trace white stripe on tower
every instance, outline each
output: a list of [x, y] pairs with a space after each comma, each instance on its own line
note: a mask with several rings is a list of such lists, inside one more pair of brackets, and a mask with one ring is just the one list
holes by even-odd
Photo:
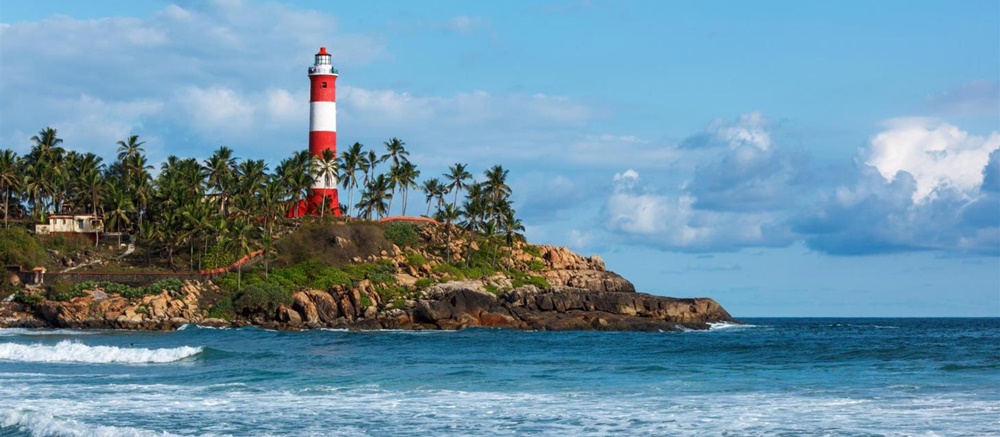
[[310, 132], [324, 131], [336, 132], [336, 102], [330, 101], [315, 101], [310, 103]]
[[311, 188], [316, 189], [333, 189], [337, 188], [338, 180], [336, 176], [333, 176], [328, 183], [324, 180], [320, 179], [315, 180]]

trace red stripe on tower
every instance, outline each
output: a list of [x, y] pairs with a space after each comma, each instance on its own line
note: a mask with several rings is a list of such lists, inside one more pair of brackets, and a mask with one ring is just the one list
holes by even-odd
[[[310, 120], [309, 149], [312, 156], [323, 157], [325, 149], [333, 152], [331, 156], [336, 157], [336, 80], [338, 76], [337, 70], [332, 66], [331, 55], [327, 52], [325, 47], [321, 47], [315, 58], [314, 65], [309, 68], [310, 88]], [[337, 216], [341, 216], [337, 187], [338, 183], [336, 175], [325, 175], [328, 177], [317, 177], [313, 184], [309, 201], [309, 212], [316, 215], [320, 215], [321, 208], [326, 208], [327, 212]]]

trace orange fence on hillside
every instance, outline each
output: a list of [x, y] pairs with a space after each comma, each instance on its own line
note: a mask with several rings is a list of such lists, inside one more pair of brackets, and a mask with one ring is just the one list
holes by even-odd
[[263, 254], [264, 250], [257, 250], [241, 258], [232, 264], [226, 267], [207, 270], [201, 270], [199, 273], [204, 276], [220, 274], [227, 273], [242, 266], [245, 263]]

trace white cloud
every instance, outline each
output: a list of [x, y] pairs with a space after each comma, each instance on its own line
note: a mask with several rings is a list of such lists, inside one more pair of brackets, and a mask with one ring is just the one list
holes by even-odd
[[672, 250], [693, 251], [732, 250], [740, 247], [785, 245], [790, 242], [790, 235], [777, 223], [779, 216], [772, 213], [732, 213], [696, 209], [696, 196], [682, 192], [675, 195], [663, 195], [655, 193], [651, 188], [642, 186], [638, 172], [630, 169], [614, 176], [615, 190], [609, 197], [604, 207], [605, 227], [610, 231], [625, 237], [628, 241]]
[[992, 175], [989, 165], [1000, 168], [1000, 134], [993, 132], [985, 137], [972, 135], [953, 125], [938, 120], [911, 117], [890, 120], [883, 131], [873, 137], [867, 149], [862, 151], [855, 182], [850, 186], [841, 186], [819, 200], [812, 208], [799, 212], [790, 221], [794, 230], [802, 236], [810, 247], [824, 252], [838, 254], [864, 254], [911, 250], [1000, 254], [1000, 196], [993, 186], [984, 186], [984, 175]]
[[772, 147], [771, 126], [771, 121], [758, 111], [743, 114], [735, 121], [717, 119], [710, 123], [704, 132], [691, 137], [682, 142], [680, 146], [687, 149], [717, 147], [724, 146], [734, 150], [748, 146], [763, 151], [767, 151]]
[[0, 121], [0, 140], [23, 152], [30, 134], [46, 126], [57, 127], [69, 144], [97, 152], [106, 144], [93, 141], [115, 141], [132, 131], [147, 139], [156, 136], [173, 138], [172, 152], [183, 154], [204, 154], [204, 144], [228, 143], [244, 155], [246, 148], [271, 148], [276, 143], [304, 137], [308, 108], [304, 71], [320, 41], [327, 41], [338, 65], [360, 65], [385, 56], [384, 44], [377, 37], [339, 32], [334, 17], [279, 4], [235, 1], [209, 1], [180, 5], [172, 4], [146, 18], [77, 19], [61, 15], [34, 22], [21, 22], [0, 26], [0, 51], [9, 62], [0, 63]]
[[983, 181], [983, 171], [993, 150], [1000, 148], [1000, 133], [992, 132], [988, 137], [974, 136], [948, 123], [925, 118], [897, 118], [887, 122], [887, 129], [874, 136], [871, 141], [870, 151], [865, 163], [876, 168], [886, 181], [892, 182], [899, 172], [907, 172], [916, 180], [916, 189], [912, 196], [914, 203], [921, 203], [933, 200], [939, 190], [954, 189], [967, 198], [975, 195]]

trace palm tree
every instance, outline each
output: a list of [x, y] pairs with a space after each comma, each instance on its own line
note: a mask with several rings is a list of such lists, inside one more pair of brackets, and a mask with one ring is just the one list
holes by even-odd
[[392, 198], [395, 197], [395, 193], [397, 188], [401, 183], [402, 177], [403, 177], [402, 166], [398, 165], [391, 166], [388, 174], [389, 186], [392, 196], [390, 196], [389, 207], [390, 212], [392, 208]]
[[440, 198], [439, 193], [445, 189], [438, 178], [432, 178], [424, 181], [423, 185], [421, 187], [422, 191], [426, 194], [427, 211], [425, 215], [429, 217], [430, 215], [431, 202], [436, 198]]
[[491, 200], [495, 202], [499, 201], [502, 197], [509, 196], [511, 192], [510, 188], [506, 183], [506, 179], [508, 175], [509, 171], [504, 169], [501, 165], [495, 165], [484, 173], [486, 180], [485, 179], [486, 190], [491, 197]]
[[64, 176], [63, 159], [66, 150], [59, 146], [63, 141], [58, 135], [57, 130], [47, 126], [29, 139], [33, 144], [30, 152], [26, 158], [26, 164], [31, 166], [33, 184], [31, 188], [33, 192], [32, 199], [40, 219], [47, 199], [51, 199], [51, 206], [58, 211], [59, 203], [59, 197], [56, 193], [56, 189], [64, 185], [61, 178]]
[[8, 219], [9, 217], [9, 202], [12, 191], [18, 189], [22, 179], [20, 175], [21, 166], [21, 161], [16, 152], [10, 149], [5, 149], [0, 152], [0, 192], [2, 192], [4, 201], [4, 223], [5, 227], [9, 227]]
[[[232, 236], [231, 241], [239, 254], [243, 255], [248, 254], [252, 251], [253, 243], [252, 233], [254, 229], [251, 221], [245, 218], [241, 218], [234, 221], [232, 231], [231, 229]], [[238, 267], [238, 288], [241, 288], [242, 262]]]
[[234, 169], [238, 160], [232, 156], [233, 151], [227, 147], [222, 146], [213, 153], [204, 163], [205, 169], [208, 176], [208, 181], [209, 187], [214, 189], [213, 197], [218, 200], [220, 213], [225, 215], [227, 202], [231, 192], [231, 183], [233, 176]]
[[29, 202], [32, 206], [32, 210], [33, 214], [37, 214], [37, 221], [43, 220], [45, 211], [45, 194], [51, 191], [51, 183], [47, 173], [46, 167], [41, 163], [36, 163], [27, 166], [22, 184]]
[[362, 157], [361, 164], [364, 170], [365, 178], [364, 176], [363, 185], [367, 186], [371, 180], [375, 177], [375, 169], [378, 164], [382, 162], [382, 161], [374, 150], [368, 150]]
[[461, 211], [453, 204], [449, 203], [439, 210], [436, 217], [438, 221], [444, 222], [446, 235], [446, 262], [451, 263], [451, 244], [452, 224], [456, 221], [461, 218]]
[[[193, 202], [185, 205], [181, 213], [187, 232], [186, 236], [189, 244], [190, 267], [194, 270], [194, 244], [196, 240], [200, 240], [207, 251], [207, 231], [209, 227], [209, 206], [203, 202]], [[197, 270], [201, 270], [201, 257], [199, 257]]]
[[105, 183], [98, 168], [92, 168], [79, 173], [80, 188], [82, 193], [86, 193], [89, 197], [90, 203], [92, 208], [91, 213], [96, 216], [98, 215], [98, 208], [101, 203], [100, 198], [104, 190]]
[[57, 136], [57, 130], [47, 126], [29, 139], [33, 144], [29, 159], [30, 163], [42, 162], [46, 162], [50, 163], [55, 161], [55, 155], [62, 154], [64, 150], [58, 145], [63, 143], [63, 140]]
[[[356, 142], [348, 147], [346, 151], [341, 154], [338, 165], [340, 170], [340, 179], [342, 186], [348, 190], [348, 206], [353, 205], [353, 199], [354, 190], [358, 185], [357, 171], [360, 170], [362, 162], [362, 152], [363, 144]], [[347, 215], [351, 215], [350, 208]]]
[[444, 175], [445, 179], [449, 181], [448, 186], [449, 191], [454, 190], [455, 192], [454, 204], [458, 202], [458, 196], [460, 191], [468, 185], [464, 182], [468, 180], [473, 176], [466, 170], [466, 164], [457, 163], [449, 168], [449, 172]]
[[405, 161], [400, 164], [400, 168], [398, 177], [393, 176], [403, 194], [402, 209], [402, 215], [406, 216], [407, 203], [408, 199], [408, 192], [410, 188], [417, 188], [416, 180], [419, 176], [420, 172], [412, 162]]
[[461, 226], [469, 233], [469, 236], [466, 262], [467, 266], [471, 261], [472, 253], [472, 245], [476, 231], [484, 224], [483, 218], [487, 212], [487, 204], [482, 183], [474, 183], [468, 186], [468, 191], [465, 202], [463, 202], [462, 208], [465, 219]]
[[128, 136], [125, 140], [121, 140], [116, 143], [118, 147], [117, 149], [118, 153], [117, 157], [119, 161], [126, 162], [132, 162], [137, 157], [142, 155], [144, 151], [142, 147], [144, 142], [138, 140], [138, 135], [132, 135]]
[[129, 214], [134, 210], [132, 199], [121, 187], [115, 185], [111, 185], [106, 198], [105, 217], [109, 228], [114, 228], [119, 235], [119, 244], [121, 244], [120, 236], [122, 224], [130, 224]]
[[308, 171], [308, 167], [311, 160], [311, 154], [306, 150], [295, 152], [292, 157], [284, 160], [275, 168], [275, 176], [279, 178], [280, 182], [283, 187], [282, 191], [288, 195], [291, 203], [287, 209], [293, 217], [299, 217], [302, 215], [300, 210], [301, 200], [307, 195], [307, 191], [312, 184], [311, 177]]
[[371, 220], [373, 214], [379, 218], [388, 212], [389, 208], [387, 202], [393, 196], [389, 192], [390, 182], [386, 175], [381, 174], [371, 180], [370, 183], [362, 194], [362, 197], [357, 206], [360, 212], [364, 214], [367, 219]]
[[521, 220], [515, 217], [515, 211], [511, 208], [507, 208], [504, 212], [500, 224], [505, 235], [505, 239], [509, 252], [509, 264], [513, 266], [513, 244], [516, 239], [523, 239], [523, 233], [525, 228]]
[[236, 169], [237, 181], [236, 185], [239, 193], [246, 196], [255, 197], [261, 190], [267, 181], [267, 177], [268, 165], [262, 160], [250, 160], [248, 159], [238, 164]]
[[392, 166], [399, 166], [401, 162], [408, 162], [407, 156], [409, 155], [409, 152], [405, 150], [405, 143], [396, 137], [394, 137], [384, 143], [388, 153], [381, 156], [380, 162], [390, 159], [392, 160]]
[[[336, 187], [337, 183], [337, 160], [333, 151], [329, 149], [324, 149], [321, 155], [314, 156], [311, 167], [311, 172], [314, 179], [322, 182], [322, 187]], [[327, 195], [324, 190], [322, 197], [321, 208], [321, 218], [325, 215]]]

